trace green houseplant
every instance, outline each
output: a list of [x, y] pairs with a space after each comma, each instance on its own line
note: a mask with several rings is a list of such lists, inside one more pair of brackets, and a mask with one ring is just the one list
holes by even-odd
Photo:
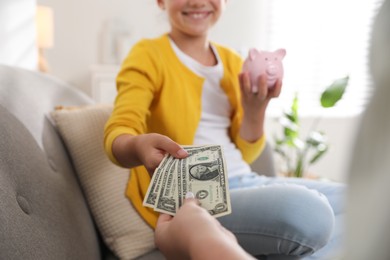
[[[284, 175], [290, 177], [303, 177], [308, 166], [317, 162], [328, 150], [329, 145], [327, 141], [325, 133], [316, 129], [320, 117], [316, 118], [315, 122], [305, 138], [301, 136], [299, 115], [298, 111], [299, 105], [298, 95], [296, 94], [288, 111], [285, 111], [279, 121], [282, 128], [282, 133], [281, 137], [275, 136], [274, 151], [281, 157], [285, 167], [284, 171]], [[337, 79], [322, 92], [320, 98], [320, 103], [323, 108], [329, 108], [334, 106], [342, 97], [348, 84], [349, 76]]]

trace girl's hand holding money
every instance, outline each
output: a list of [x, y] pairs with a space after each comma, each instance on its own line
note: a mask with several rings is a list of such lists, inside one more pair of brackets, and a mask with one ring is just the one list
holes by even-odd
[[242, 138], [250, 142], [254, 142], [263, 136], [265, 115], [266, 109], [270, 100], [279, 96], [281, 91], [282, 83], [279, 79], [275, 82], [275, 86], [273, 88], [269, 88], [267, 82], [267, 75], [265, 74], [261, 75], [258, 79], [257, 84], [252, 83], [250, 80], [250, 75], [246, 72], [239, 74], [239, 77], [244, 115], [240, 133]]
[[169, 138], [163, 135], [152, 133], [150, 134], [144, 134], [136, 136], [127, 134], [118, 136], [113, 143], [113, 153], [118, 162], [124, 167], [132, 168], [143, 164], [151, 175], [164, 157], [167, 152], [176, 158], [185, 158], [188, 154], [181, 146]]
[[195, 199], [193, 193], [187, 194], [183, 205], [174, 217], [166, 214], [161, 214], [158, 220], [155, 232], [155, 242], [157, 246], [167, 259], [248, 259], [252, 259], [238, 244], [234, 235], [226, 229], [213, 217], [203, 208], [199, 207], [199, 202]]

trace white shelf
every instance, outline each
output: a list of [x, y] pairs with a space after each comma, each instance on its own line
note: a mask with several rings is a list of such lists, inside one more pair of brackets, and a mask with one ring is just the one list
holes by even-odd
[[90, 67], [91, 79], [91, 95], [94, 100], [99, 103], [107, 103], [112, 104], [114, 101], [117, 93], [116, 88], [116, 77], [120, 69], [120, 65], [114, 64], [97, 64]]

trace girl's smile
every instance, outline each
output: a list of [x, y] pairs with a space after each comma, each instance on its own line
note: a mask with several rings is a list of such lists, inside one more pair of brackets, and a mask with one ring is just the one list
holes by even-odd
[[194, 1], [190, 0], [157, 0], [160, 7], [167, 12], [171, 26], [171, 35], [175, 35], [177, 37], [200, 37], [204, 38], [208, 34], [209, 30], [218, 20], [221, 14], [224, 9], [226, 0], [198, 0]]
[[186, 16], [187, 16], [193, 19], [198, 20], [207, 18], [211, 13], [212, 12], [206, 11], [201, 11], [203, 12], [195, 11], [192, 11], [188, 12], [183, 12], [183, 15]]

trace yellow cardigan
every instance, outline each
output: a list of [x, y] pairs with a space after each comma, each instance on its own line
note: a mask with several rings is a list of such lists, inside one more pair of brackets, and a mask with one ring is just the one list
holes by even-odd
[[[109, 157], [114, 163], [119, 164], [112, 152], [112, 144], [114, 139], [121, 134], [137, 135], [147, 133], [157, 133], [165, 135], [182, 145], [192, 145], [201, 114], [201, 93], [204, 79], [198, 76], [181, 63], [171, 47], [167, 33], [159, 38], [142, 40], [134, 46], [125, 60], [117, 77], [117, 96], [113, 112], [104, 129], [104, 140], [105, 150]], [[239, 129], [243, 114], [238, 77], [242, 64], [242, 60], [239, 56], [229, 49], [213, 43], [217, 50], [223, 63], [224, 73], [221, 83], [222, 89], [226, 92], [232, 108], [230, 135], [233, 141], [242, 153], [244, 160], [250, 163], [258, 157], [264, 148], [265, 140], [264, 136], [254, 143], [249, 143], [239, 137]], [[150, 176], [143, 165], [132, 169], [127, 188], [126, 195], [131, 201], [136, 209], [149, 225], [154, 228], [159, 214], [142, 205], [150, 180]]]

